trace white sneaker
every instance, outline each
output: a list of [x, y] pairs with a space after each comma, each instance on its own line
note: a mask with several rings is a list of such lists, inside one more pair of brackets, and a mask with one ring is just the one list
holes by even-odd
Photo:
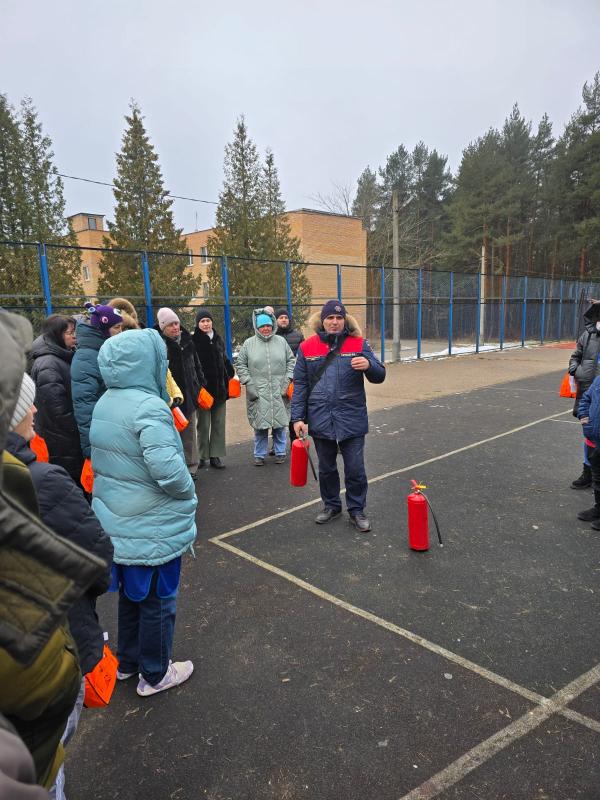
[[183, 662], [170, 662], [169, 666], [162, 680], [154, 686], [150, 684], [141, 676], [137, 688], [138, 695], [143, 696], [149, 696], [169, 689], [179, 685], [187, 680], [193, 673], [194, 667], [191, 661]]
[[137, 672], [122, 672], [119, 670], [117, 670], [117, 680], [122, 681], [124, 681], [138, 674]]

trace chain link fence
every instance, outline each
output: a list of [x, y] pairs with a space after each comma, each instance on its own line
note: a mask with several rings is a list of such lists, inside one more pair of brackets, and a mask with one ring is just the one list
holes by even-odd
[[[234, 356], [244, 340], [253, 333], [252, 310], [266, 307], [286, 308], [297, 326], [310, 336], [310, 319], [328, 299], [340, 298], [376, 351], [385, 361], [408, 360], [562, 340], [574, 340], [582, 328], [582, 307], [591, 298], [600, 298], [599, 283], [516, 275], [484, 275], [476, 271], [466, 273], [322, 263], [256, 260], [227, 256], [116, 250], [6, 241], [0, 243], [0, 306], [29, 317], [36, 333], [49, 313], [82, 314], [85, 300], [96, 302], [109, 299], [96, 289], [92, 267], [108, 254], [116, 260], [126, 288], [116, 293], [132, 301], [144, 326], [153, 326], [160, 306], [173, 307], [185, 327], [192, 331], [199, 306], [210, 308], [216, 329], [223, 334], [230, 356]], [[64, 274], [75, 265], [81, 276], [81, 291], [55, 290], [65, 284]], [[193, 295], [181, 289], [192, 275], [199, 287]], [[159, 294], [158, 287], [170, 285], [170, 293]]]

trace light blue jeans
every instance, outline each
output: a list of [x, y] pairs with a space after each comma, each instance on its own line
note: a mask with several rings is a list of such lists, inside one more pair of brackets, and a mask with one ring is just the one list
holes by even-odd
[[[268, 440], [269, 428], [254, 431], [254, 457], [264, 459], [267, 457], [268, 445]], [[273, 444], [276, 456], [284, 456], [286, 453], [286, 447], [287, 439], [286, 437], [287, 427], [272, 428], [273, 438]]]
[[[65, 749], [77, 729], [83, 706], [85, 689], [85, 678], [82, 681], [75, 705], [68, 719], [61, 741]], [[53, 785], [49, 790], [49, 795], [52, 800], [66, 800], [64, 791], [65, 787], [65, 767], [64, 762], [60, 767]]]

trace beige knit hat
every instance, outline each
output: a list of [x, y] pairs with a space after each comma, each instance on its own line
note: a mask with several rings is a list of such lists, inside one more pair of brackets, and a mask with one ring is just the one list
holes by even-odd
[[10, 422], [9, 430], [12, 431], [21, 423], [34, 403], [36, 388], [35, 383], [26, 372], [23, 377], [19, 394], [15, 409]]

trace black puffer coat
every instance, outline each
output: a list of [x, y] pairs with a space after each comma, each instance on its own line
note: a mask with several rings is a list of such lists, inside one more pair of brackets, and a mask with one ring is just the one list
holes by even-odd
[[573, 414], [577, 417], [577, 408], [579, 400], [583, 394], [589, 387], [593, 381], [600, 373], [600, 366], [598, 359], [600, 352], [600, 332], [596, 328], [596, 324], [600, 319], [600, 303], [592, 303], [584, 314], [585, 329], [577, 341], [576, 348], [570, 357], [568, 372], [575, 377], [577, 384], [577, 394]]
[[293, 355], [296, 357], [299, 346], [305, 339], [305, 338], [301, 331], [293, 327], [293, 323], [290, 318], [290, 323], [287, 329], [285, 328], [278, 328], [276, 333], [284, 338], [292, 351]]
[[96, 597], [106, 591], [110, 584], [113, 545], [109, 537], [104, 531], [85, 498], [82, 491], [61, 467], [37, 461], [35, 455], [24, 438], [14, 433], [8, 433], [6, 450], [28, 467], [37, 495], [40, 518], [51, 530], [90, 553], [102, 559], [106, 564], [106, 570], [87, 591], [71, 608], [68, 614], [69, 626], [78, 649], [82, 675], [91, 671], [103, 656], [103, 633], [95, 609]]
[[228, 380], [234, 376], [235, 371], [226, 354], [224, 342], [218, 333], [214, 330], [212, 339], [197, 327], [193, 335], [193, 340], [202, 368], [206, 382], [206, 388], [217, 403], [224, 402], [228, 396]]
[[184, 399], [180, 408], [185, 417], [190, 415], [198, 408], [197, 398], [201, 387], [206, 386], [206, 382], [191, 334], [185, 328], [181, 327], [181, 333], [180, 342], [164, 335], [157, 324], [155, 328], [166, 343], [169, 368], [175, 381], [183, 393]]
[[71, 392], [71, 362], [75, 351], [62, 347], [46, 335], [42, 335], [34, 341], [29, 355], [32, 362], [31, 376], [36, 385], [35, 403], [37, 410], [35, 421], [36, 432], [46, 440], [51, 463], [62, 466], [78, 483], [83, 464], [79, 433], [74, 414]]

